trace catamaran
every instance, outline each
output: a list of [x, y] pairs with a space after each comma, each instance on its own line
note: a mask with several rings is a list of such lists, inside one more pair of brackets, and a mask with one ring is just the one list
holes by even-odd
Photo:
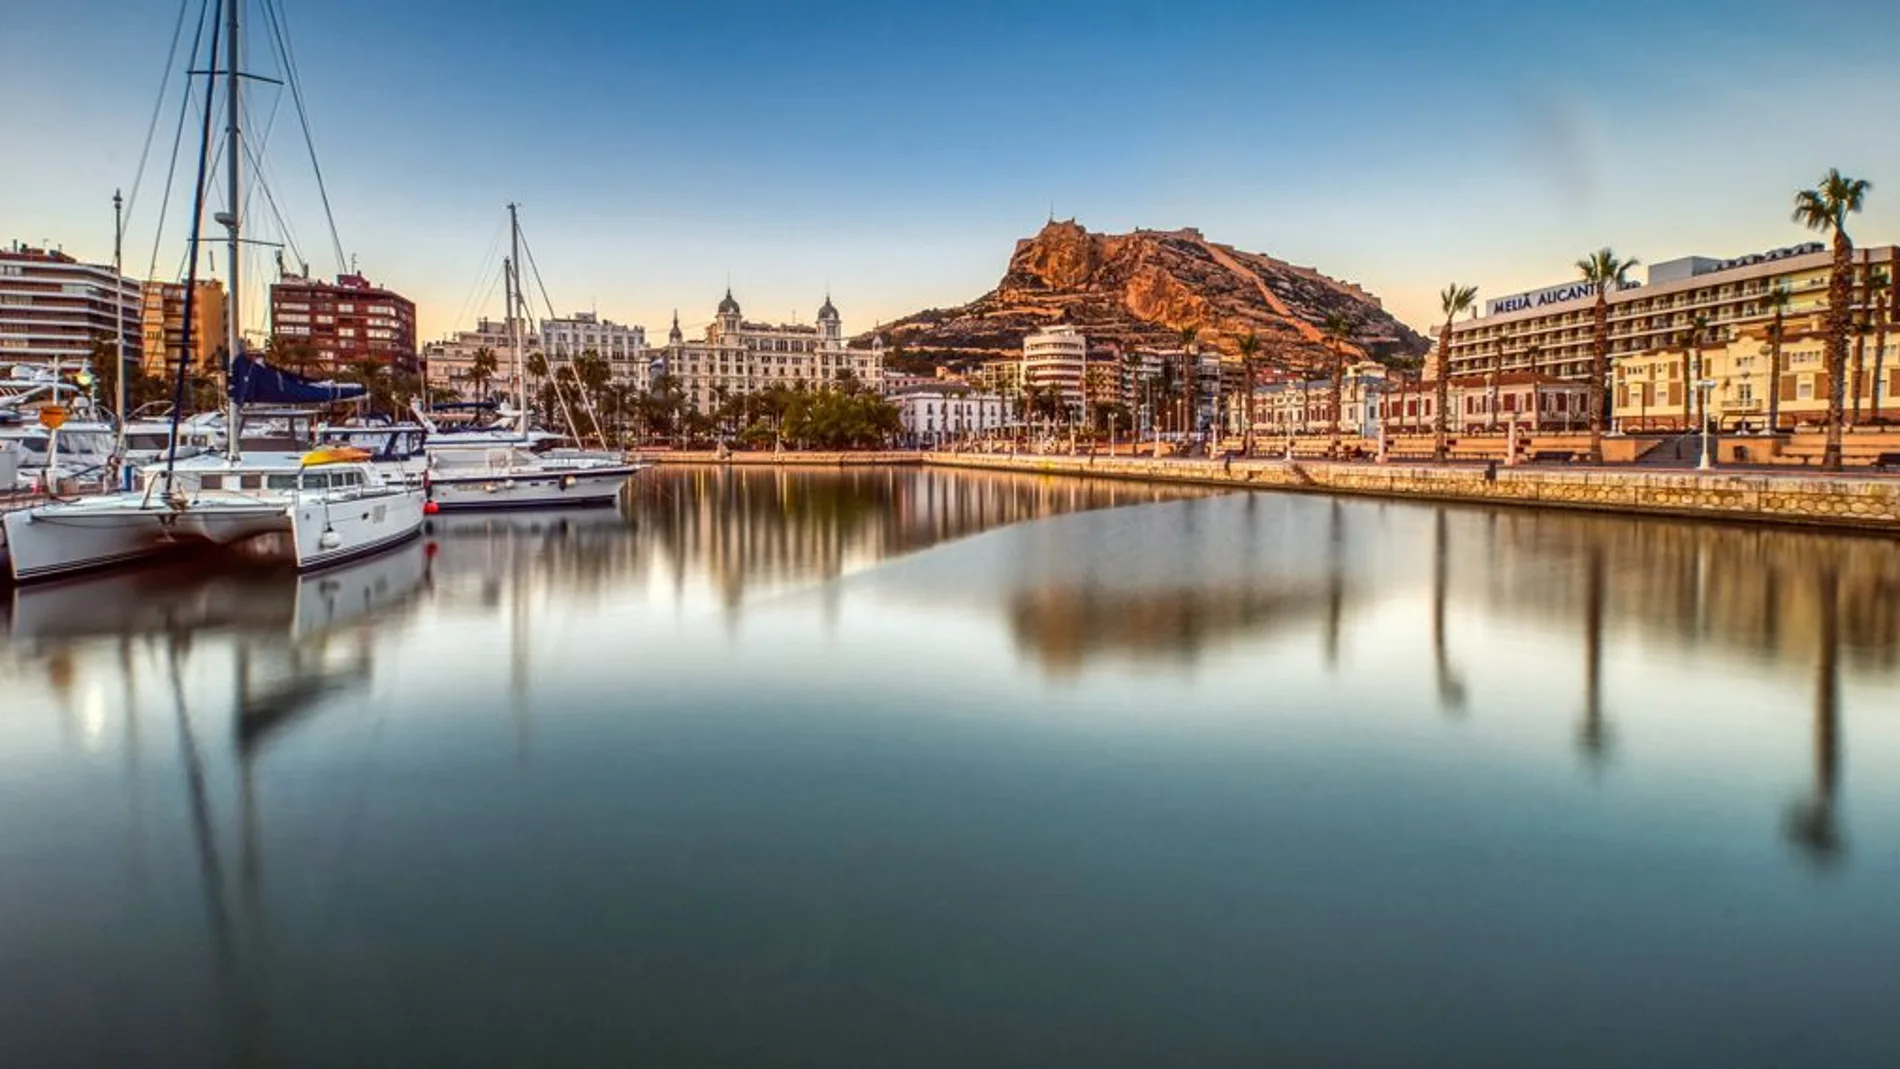
[[[361, 451], [321, 450], [309, 454], [241, 453], [239, 399], [247, 389], [240, 315], [242, 115], [240, 94], [243, 76], [238, 59], [241, 0], [223, 0], [224, 70], [219, 72], [218, 34], [212, 35], [208, 80], [225, 75], [227, 210], [217, 216], [227, 231], [227, 351], [234, 354], [227, 384], [226, 453], [183, 458], [171, 449], [162, 464], [146, 469], [143, 489], [68, 499], [10, 512], [1, 519], [8, 544], [10, 573], [17, 582], [45, 579], [156, 556], [192, 545], [228, 545], [270, 534], [286, 534], [298, 569], [315, 569], [386, 548], [418, 534], [424, 518], [421, 488], [387, 481]], [[204, 169], [210, 155], [214, 94], [208, 87], [194, 196], [185, 293], [183, 353], [190, 351], [205, 192]], [[180, 360], [174, 396], [173, 435], [176, 439], [187, 361]], [[342, 399], [334, 387], [325, 396]]]

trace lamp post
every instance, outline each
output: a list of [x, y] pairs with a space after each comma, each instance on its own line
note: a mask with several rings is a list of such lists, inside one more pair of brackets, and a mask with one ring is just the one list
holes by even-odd
[[1697, 470], [1710, 471], [1714, 466], [1710, 429], [1709, 405], [1716, 382], [1712, 379], [1703, 378], [1694, 384], [1702, 394], [1701, 413], [1701, 454]]

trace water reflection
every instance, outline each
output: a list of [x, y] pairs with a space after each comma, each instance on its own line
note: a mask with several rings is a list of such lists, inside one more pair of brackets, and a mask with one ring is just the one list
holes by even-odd
[[[1075, 1063], [1256, 1060], [1381, 1063], [1397, 1041], [1420, 1064], [1503, 1064], [1555, 1042], [1549, 1064], [1866, 1063], [1887, 1037], [1880, 965], [1900, 949], [1900, 799], [1885, 777], [1842, 773], [1900, 761], [1900, 563], [1890, 541], [1647, 521], [962, 473], [686, 469], [654, 472], [618, 509], [441, 518], [403, 551], [319, 576], [218, 567], [121, 575], [0, 595], [9, 640], [0, 656], [0, 858], [0, 1064], [761, 1063], [788, 1052], [825, 1064]], [[1763, 1008], [1748, 977], [1797, 970], [1804, 987]], [[945, 1034], [979, 1037], [943, 1053], [917, 1044]], [[1510, 1020], [1535, 1021], [1536, 1039], [1498, 1037]], [[1055, 1036], [1049, 1020], [1118, 1022]]]

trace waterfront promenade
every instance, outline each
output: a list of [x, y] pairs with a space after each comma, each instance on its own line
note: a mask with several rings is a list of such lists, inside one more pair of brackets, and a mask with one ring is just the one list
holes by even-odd
[[1764, 471], [1703, 471], [1642, 467], [1441, 465], [1310, 460], [1203, 460], [1136, 456], [1004, 454], [940, 452], [787, 452], [779, 453], [735, 453], [724, 459], [705, 452], [662, 454], [661, 463], [726, 463], [744, 465], [829, 466], [921, 465], [1397, 498], [1513, 505], [1847, 529], [1900, 534], [1900, 479], [1873, 475]]

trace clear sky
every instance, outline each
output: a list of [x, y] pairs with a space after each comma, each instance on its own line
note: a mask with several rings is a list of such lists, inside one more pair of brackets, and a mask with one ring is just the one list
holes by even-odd
[[[1199, 226], [1209, 237], [1362, 282], [1411, 324], [1430, 326], [1439, 288], [1455, 278], [1493, 296], [1568, 279], [1577, 256], [1604, 243], [1649, 262], [1691, 253], [1730, 256], [1808, 240], [1786, 217], [1792, 193], [1833, 165], [1876, 184], [1855, 236], [1868, 243], [1900, 242], [1900, 3], [1664, 0], [1618, 4], [1228, 3], [1211, 0], [906, 2], [281, 0], [343, 246], [368, 275], [417, 299], [425, 339], [500, 306], [495, 267], [505, 201], [515, 200], [556, 307], [590, 309], [661, 335], [675, 306], [689, 332], [709, 320], [728, 279], [750, 318], [810, 320], [828, 285], [852, 332], [922, 307], [960, 304], [993, 286], [1013, 245], [1055, 212], [1098, 230]], [[174, 0], [0, 0], [0, 99], [7, 102], [0, 170], [0, 240], [50, 240], [85, 258], [110, 259], [112, 189], [133, 187], [178, 8]], [[277, 199], [316, 274], [338, 270], [288, 97], [261, 83], [250, 101]], [[176, 77], [130, 226], [127, 265], [144, 273], [177, 109]], [[177, 274], [184, 214], [175, 193], [158, 273]], [[256, 11], [249, 47], [263, 71], [277, 70]], [[276, 232], [263, 207], [251, 207], [259, 233]]]

